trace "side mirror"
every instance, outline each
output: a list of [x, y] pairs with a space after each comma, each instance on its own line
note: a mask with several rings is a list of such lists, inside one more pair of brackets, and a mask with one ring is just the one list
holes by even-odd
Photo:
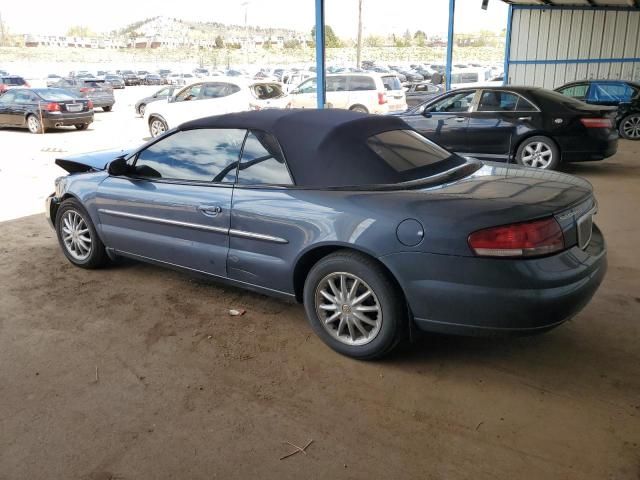
[[121, 176], [125, 175], [129, 173], [131, 169], [127, 161], [124, 157], [119, 157], [109, 163], [107, 171], [108, 171], [109, 175], [116, 176]]

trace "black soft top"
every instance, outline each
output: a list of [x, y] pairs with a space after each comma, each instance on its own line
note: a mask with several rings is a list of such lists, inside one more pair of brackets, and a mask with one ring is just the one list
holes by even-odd
[[290, 170], [297, 186], [314, 187], [335, 187], [397, 183], [405, 180], [402, 175], [392, 168], [367, 145], [367, 139], [372, 136], [389, 130], [414, 130], [399, 117], [374, 115], [336, 109], [309, 110], [283, 109], [268, 109], [259, 111], [248, 111], [204, 118], [182, 124], [178, 129], [183, 130], [206, 128], [233, 128], [264, 131], [273, 134], [279, 142]]

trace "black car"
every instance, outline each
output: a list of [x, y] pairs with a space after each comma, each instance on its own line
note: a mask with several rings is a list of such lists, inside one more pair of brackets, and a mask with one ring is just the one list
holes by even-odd
[[134, 72], [130, 70], [125, 70], [121, 72], [122, 77], [126, 86], [136, 86], [141, 84], [141, 80], [140, 79], [135, 72]]
[[614, 107], [590, 105], [567, 97], [555, 91], [534, 87], [510, 87], [469, 88], [454, 90], [415, 107], [400, 115], [409, 124], [428, 138], [448, 149], [463, 155], [489, 160], [508, 161], [514, 160], [521, 165], [543, 169], [556, 169], [561, 162], [573, 162], [602, 159], [613, 155], [617, 149], [618, 136], [614, 125], [616, 111]]
[[437, 96], [442, 94], [445, 91], [441, 85], [435, 85], [430, 82], [421, 82], [417, 83], [409, 84], [405, 86], [406, 90], [405, 91], [407, 104], [409, 107], [413, 107]]
[[595, 105], [606, 105], [618, 107], [618, 113], [616, 119], [616, 126], [620, 135], [624, 138], [634, 140], [640, 140], [640, 83], [618, 80], [586, 80], [568, 83], [556, 89], [559, 93]]
[[120, 75], [110, 74], [106, 74], [104, 77], [105, 81], [111, 85], [113, 89], [124, 89], [125, 87], [125, 83], [123, 79]]
[[43, 133], [48, 128], [55, 128], [63, 126], [74, 126], [79, 130], [85, 130], [94, 119], [93, 106], [91, 100], [75, 96], [66, 90], [54, 88], [31, 89], [22, 88], [10, 90], [0, 97], [0, 126], [7, 127], [27, 127], [31, 133]]
[[135, 112], [143, 117], [147, 104], [162, 100], [166, 100], [177, 90], [182, 87], [178, 86], [171, 85], [163, 88], [157, 91], [152, 95], [144, 98], [135, 103]]
[[58, 80], [53, 86], [58, 88], [62, 88], [71, 92], [79, 97], [84, 97], [90, 99], [93, 103], [94, 107], [101, 108], [106, 112], [111, 111], [115, 102], [115, 98], [113, 92], [113, 88], [109, 83], [104, 80], [93, 78], [80, 78], [76, 77]]

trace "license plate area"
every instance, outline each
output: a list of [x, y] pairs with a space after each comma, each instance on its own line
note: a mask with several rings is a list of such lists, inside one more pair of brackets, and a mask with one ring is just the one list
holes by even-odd
[[83, 105], [81, 104], [67, 104], [66, 107], [69, 112], [78, 112], [82, 111], [83, 107]]
[[593, 211], [591, 211], [579, 218], [577, 222], [577, 229], [578, 245], [581, 249], [585, 249], [589, 244], [592, 235], [593, 221]]

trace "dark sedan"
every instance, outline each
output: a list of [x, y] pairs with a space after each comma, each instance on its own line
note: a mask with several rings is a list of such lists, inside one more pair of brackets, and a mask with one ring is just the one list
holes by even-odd
[[124, 82], [126, 86], [136, 86], [141, 84], [141, 80], [135, 72], [128, 70], [127, 71], [123, 71], [121, 74], [123, 78]]
[[85, 130], [94, 119], [93, 106], [92, 102], [84, 98], [77, 97], [65, 90], [53, 88], [45, 88], [41, 89], [14, 89], [0, 96], [0, 126], [28, 128], [31, 133], [43, 133], [49, 128], [55, 128], [63, 126], [74, 126], [79, 130]]
[[620, 135], [624, 138], [632, 140], [640, 140], [640, 83], [620, 80], [584, 80], [570, 83], [556, 89], [559, 93], [590, 104], [615, 106], [618, 110], [616, 121], [616, 126]]
[[423, 330], [463, 334], [534, 333], [551, 329], [579, 312], [594, 294], [606, 272], [606, 250], [602, 235], [592, 221], [597, 205], [589, 182], [567, 175], [469, 160], [449, 152], [421, 136], [399, 118], [333, 110], [265, 110], [210, 117], [185, 123], [135, 150], [102, 152], [58, 159], [56, 163], [72, 174], [56, 180], [56, 191], [47, 200], [46, 210], [66, 259], [78, 267], [95, 268], [120, 255], [201, 274], [245, 288], [302, 302], [313, 330], [330, 346], [345, 355], [368, 360], [386, 354], [407, 334], [412, 324]]
[[444, 88], [440, 85], [435, 85], [430, 82], [422, 82], [406, 85], [405, 88], [406, 99], [408, 107], [413, 107], [439, 95], [440, 95], [444, 92]]
[[167, 101], [168, 98], [172, 96], [174, 92], [180, 88], [179, 86], [175, 86], [171, 85], [160, 89], [150, 96], [143, 98], [136, 102], [134, 108], [136, 113], [143, 116], [147, 105], [154, 102], [163, 100]]
[[84, 97], [92, 101], [94, 107], [101, 108], [106, 112], [111, 111], [115, 103], [115, 99], [112, 86], [104, 80], [93, 78], [74, 78], [61, 79], [53, 85], [58, 88], [62, 88], [71, 92], [80, 97]]
[[458, 89], [435, 98], [408, 111], [400, 116], [422, 134], [446, 148], [460, 154], [489, 160], [514, 161], [521, 165], [543, 169], [555, 169], [563, 162], [574, 162], [604, 159], [616, 153], [618, 137], [615, 127], [615, 107], [589, 105], [550, 90], [533, 87], [509, 87], [483, 87]]
[[110, 74], [106, 74], [104, 77], [105, 81], [111, 85], [113, 89], [123, 89], [125, 88], [125, 84], [123, 78], [119, 75]]

